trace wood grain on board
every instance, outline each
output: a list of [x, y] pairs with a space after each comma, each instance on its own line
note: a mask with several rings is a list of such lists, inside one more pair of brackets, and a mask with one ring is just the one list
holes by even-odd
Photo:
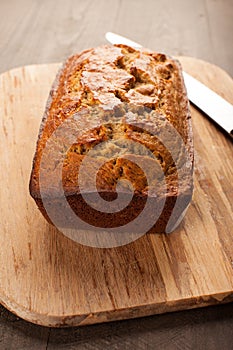
[[[36, 207], [28, 192], [28, 184], [38, 131], [49, 90], [58, 68], [58, 64], [28, 66], [12, 70], [1, 75], [0, 93], [2, 97], [0, 112], [3, 117], [0, 121], [0, 151], [1, 157], [0, 180], [1, 185], [0, 198], [1, 217], [0, 230], [0, 302], [21, 317], [32, 322], [48, 326], [60, 326], [81, 325], [142, 316], [226, 302], [233, 300], [233, 238], [232, 234], [233, 176], [232, 162], [233, 150], [233, 142], [204, 116], [192, 107], [195, 150], [195, 189], [192, 203], [180, 227], [170, 235], [146, 235], [129, 245], [112, 249], [96, 249], [77, 244], [65, 237], [53, 227], [48, 225]], [[233, 81], [226, 73], [217, 67], [192, 58], [182, 57], [180, 59], [186, 71], [197, 77], [232, 103]]]

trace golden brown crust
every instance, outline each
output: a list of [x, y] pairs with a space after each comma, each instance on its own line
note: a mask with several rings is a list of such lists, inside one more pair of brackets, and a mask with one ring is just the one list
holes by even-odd
[[[116, 46], [104, 46], [90, 49], [69, 58], [65, 63], [60, 71], [52, 88], [40, 130], [32, 171], [30, 185], [30, 191], [45, 216], [42, 203], [39, 182], [39, 175], [43, 151], [52, 134], [68, 119], [78, 113], [83, 114], [78, 125], [85, 123], [85, 113], [91, 113], [90, 108], [100, 108], [103, 112], [100, 118], [101, 122], [99, 127], [95, 127], [94, 119], [87, 122], [88, 132], [78, 137], [66, 155], [62, 175], [62, 184], [67, 198], [72, 197], [72, 209], [80, 207], [80, 201], [78, 181], [78, 174], [81, 162], [93, 146], [111, 140], [115, 148], [115, 158], [108, 160], [108, 154], [111, 150], [106, 147], [100, 157], [105, 159], [105, 164], [101, 166], [97, 176], [97, 188], [99, 192], [115, 193], [117, 182], [122, 179], [130, 181], [134, 189], [135, 196], [141, 198], [148, 195], [148, 179], [137, 164], [128, 160], [124, 159], [123, 144], [127, 144], [127, 152], [132, 151], [132, 157], [138, 150], [137, 144], [144, 146], [157, 158], [165, 176], [167, 188], [166, 197], [173, 198], [173, 205], [178, 196], [184, 195], [186, 206], [192, 195], [193, 145], [189, 107], [179, 62], [165, 55], [144, 50], [138, 50], [122, 45]], [[183, 140], [190, 162], [188, 171], [182, 171], [185, 167], [183, 155], [177, 157], [175, 164], [170, 150], [160, 140], [165, 123], [171, 124]], [[56, 174], [56, 169], [48, 169], [48, 174], [45, 185], [48, 197], [57, 199], [56, 191], [53, 191], [53, 178]], [[152, 188], [149, 196], [153, 195], [153, 186], [156, 190], [155, 198], [159, 192], [159, 178], [150, 173]], [[179, 137], [168, 139], [169, 147], [179, 150]], [[178, 188], [177, 172], [177, 159], [179, 169], [183, 177], [182, 188]], [[150, 162], [154, 162], [146, 153], [141, 154], [141, 148], [138, 155], [141, 163], [145, 159]], [[61, 144], [54, 146], [54, 154], [61, 152]], [[168, 221], [168, 213], [162, 218], [163, 223]], [[172, 210], [170, 198], [170, 209], [166, 207], [166, 213]], [[139, 123], [135, 115], [141, 114]], [[141, 113], [140, 106], [144, 108]], [[132, 141], [136, 146], [132, 146]]]

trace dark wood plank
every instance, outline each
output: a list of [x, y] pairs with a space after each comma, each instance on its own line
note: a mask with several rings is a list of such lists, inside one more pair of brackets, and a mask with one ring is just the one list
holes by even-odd
[[174, 350], [179, 349], [186, 350], [228, 350], [232, 348], [233, 310], [233, 303], [225, 305], [160, 315], [125, 321], [116, 322], [84, 327], [77, 327], [69, 329], [50, 329], [33, 325], [21, 320], [0, 306], [0, 346], [1, 350], [22, 349], [58, 350], [75, 349], [95, 350], [116, 349], [135, 349], [140, 350], [149, 349]]
[[215, 350], [230, 350], [231, 344], [233, 321], [233, 304], [223, 306], [182, 312], [178, 312], [171, 314], [167, 314], [149, 317], [136, 320], [124, 321], [80, 328], [75, 328], [70, 331], [67, 329], [60, 330], [56, 329], [51, 330], [50, 339], [48, 350], [64, 349], [76, 349], [77, 347], [81, 349], [120, 349], [129, 350], [133, 349], [142, 350], [146, 349], [177, 350], [175, 349], [189, 350], [193, 349], [204, 350], [208, 349]]
[[39, 327], [33, 324], [26, 322], [12, 314], [2, 306], [0, 304], [0, 350], [9, 350], [13, 349], [22, 350], [45, 350], [47, 346], [50, 330], [49, 328]]

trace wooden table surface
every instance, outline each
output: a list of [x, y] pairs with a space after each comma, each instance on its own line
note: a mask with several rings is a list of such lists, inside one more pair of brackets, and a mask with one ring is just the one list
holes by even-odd
[[[233, 48], [232, 44], [233, 26], [233, 0], [127, 0], [75, 0], [0, 0], [1, 19], [0, 24], [0, 73], [17, 66], [37, 63], [60, 62], [74, 52], [93, 46], [105, 43], [104, 36], [105, 31], [114, 31], [129, 37], [153, 49], [175, 55], [194, 56], [219, 65], [233, 77]], [[48, 329], [30, 324], [16, 317], [0, 306], [0, 349], [137, 349], [215, 349], [228, 350], [232, 348], [233, 328], [233, 303], [220, 306], [211, 307], [106, 324], [70, 329]]]

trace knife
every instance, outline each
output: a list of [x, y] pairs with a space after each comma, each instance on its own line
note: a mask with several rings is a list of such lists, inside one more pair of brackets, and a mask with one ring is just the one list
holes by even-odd
[[[187, 90], [187, 94], [189, 99], [193, 104], [204, 112], [233, 138], [233, 105], [196, 79], [187, 73], [183, 71], [183, 76], [185, 84]], [[117, 34], [108, 31], [105, 35], [106, 40], [112, 44], [124, 44], [136, 48], [141, 48], [143, 46], [131, 40]]]

